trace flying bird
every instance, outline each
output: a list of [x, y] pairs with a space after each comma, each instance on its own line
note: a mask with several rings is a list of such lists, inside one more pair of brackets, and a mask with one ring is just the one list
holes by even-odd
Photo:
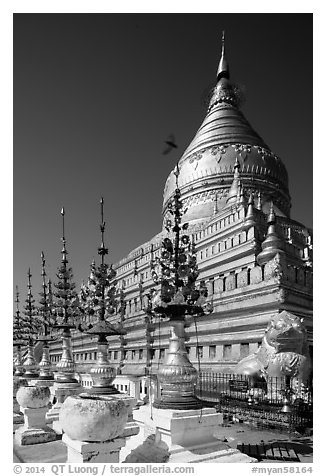
[[175, 138], [173, 134], [171, 134], [167, 139], [165, 142], [165, 144], [168, 146], [163, 150], [163, 154], [165, 155], [171, 152], [171, 150], [178, 147], [176, 143], [175, 142]]

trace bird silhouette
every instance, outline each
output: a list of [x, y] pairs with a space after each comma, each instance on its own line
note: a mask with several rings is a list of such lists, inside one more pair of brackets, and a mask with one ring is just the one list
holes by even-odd
[[171, 152], [174, 148], [178, 148], [178, 146], [175, 142], [175, 138], [173, 134], [170, 134], [165, 143], [167, 146], [163, 151], [164, 156], [165, 155]]

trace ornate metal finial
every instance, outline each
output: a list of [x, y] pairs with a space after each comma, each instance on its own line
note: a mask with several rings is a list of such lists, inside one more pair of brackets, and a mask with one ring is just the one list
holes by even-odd
[[240, 181], [239, 183], [239, 196], [238, 205], [240, 206], [244, 206], [245, 203], [244, 188]]
[[253, 195], [251, 192], [249, 198], [248, 202], [248, 206], [246, 215], [244, 223], [244, 229], [248, 229], [251, 227], [256, 225], [255, 215], [254, 204], [254, 200]]
[[45, 258], [43, 250], [41, 253], [42, 270], [41, 271], [42, 281], [43, 295], [41, 294], [42, 298], [41, 302], [42, 306], [43, 316], [42, 322], [44, 330], [44, 336], [48, 336], [48, 323], [49, 325], [48, 318], [49, 316], [47, 315], [49, 310], [48, 311], [47, 290], [46, 278], [45, 263]]
[[102, 196], [100, 201], [101, 207], [101, 222], [100, 226], [101, 234], [101, 245], [98, 249], [98, 253], [101, 257], [101, 261], [102, 267], [104, 264], [104, 256], [108, 254], [108, 248], [105, 247], [104, 242], [105, 223], [104, 218], [104, 200]]
[[62, 253], [62, 263], [67, 263], [67, 255], [68, 253], [66, 249], [65, 229], [65, 220], [64, 222], [65, 212], [64, 207], [62, 207], [61, 212], [60, 212], [62, 216], [62, 236], [61, 240], [63, 244]]
[[270, 208], [269, 217], [268, 215], [267, 223], [270, 224], [275, 224], [276, 218], [274, 210], [274, 206], [273, 201], [271, 201]]
[[41, 275], [43, 279], [42, 280], [43, 290], [45, 286], [46, 289], [45, 277], [46, 275], [45, 268], [45, 260], [44, 253], [42, 250], [41, 254], [42, 268], [42, 270]]
[[31, 295], [32, 291], [31, 292], [32, 287], [31, 280], [32, 275], [31, 274], [30, 267], [28, 270], [27, 276], [28, 274], [28, 285], [27, 283], [28, 291], [28, 295]]
[[223, 29], [222, 36], [221, 56], [217, 72], [217, 81], [218, 81], [222, 78], [230, 79], [230, 76], [228, 63], [225, 56], [225, 32]]
[[265, 264], [276, 256], [277, 253], [284, 255], [284, 241], [278, 234], [276, 227], [276, 215], [275, 215], [273, 202], [271, 202], [270, 211], [269, 215], [267, 219], [268, 227], [265, 239], [261, 244], [262, 250], [257, 257], [257, 261], [259, 265]]
[[179, 190], [178, 177], [179, 179], [180, 172], [179, 163], [177, 163], [175, 168], [173, 172], [176, 178], [176, 189]]
[[19, 313], [19, 292], [17, 284], [16, 286], [16, 298], [15, 300], [16, 304], [16, 308]]
[[24, 343], [23, 338], [22, 340], [23, 335], [22, 334], [23, 328], [22, 324], [23, 324], [19, 308], [19, 296], [18, 287], [16, 284], [16, 300], [15, 298], [16, 306], [16, 311], [14, 315], [13, 328], [13, 345], [17, 348], [15, 356], [15, 376], [19, 377], [24, 375], [24, 369], [22, 363], [21, 347]]
[[63, 229], [62, 238], [64, 241], [65, 237], [64, 221], [65, 212], [64, 207], [62, 207], [61, 212], [60, 212], [62, 216], [62, 221]]
[[237, 155], [235, 159], [233, 181], [231, 185], [230, 189], [226, 202], [229, 205], [233, 205], [237, 203], [238, 195], [240, 180], [240, 172], [239, 174], [240, 164]]
[[218, 211], [218, 194], [216, 190], [214, 197], [214, 208], [213, 212], [215, 216], [216, 215]]

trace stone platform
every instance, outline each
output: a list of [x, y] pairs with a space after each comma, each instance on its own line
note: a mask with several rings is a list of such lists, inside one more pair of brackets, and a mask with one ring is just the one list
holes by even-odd
[[[236, 424], [224, 425], [217, 426], [217, 433], [222, 440], [226, 440], [231, 449], [241, 448], [243, 444], [259, 445], [262, 440], [269, 445], [286, 441], [289, 449], [295, 449], [298, 456], [298, 462], [305, 464], [310, 464], [313, 460], [312, 437], [287, 437], [286, 435], [266, 430], [256, 430], [245, 424]], [[67, 446], [62, 442], [61, 437], [57, 434], [57, 440], [52, 442], [42, 443], [36, 445], [18, 446], [13, 440], [13, 461], [17, 463], [65, 463], [67, 460]], [[268, 459], [264, 459], [254, 464], [275, 463], [283, 462], [276, 457], [272, 460]], [[213, 463], [227, 463], [221, 451], [221, 457], [210, 461]], [[234, 458], [233, 462], [237, 462]], [[145, 449], [145, 456], [147, 454]]]
[[219, 440], [217, 432], [218, 426], [222, 424], [223, 420], [222, 414], [218, 413], [213, 409], [209, 408], [197, 410], [170, 410], [151, 408], [149, 404], [133, 412], [135, 422], [140, 426], [139, 434], [130, 438], [125, 447], [121, 450], [120, 461], [127, 463], [190, 463], [235, 462], [248, 463], [255, 462], [256, 459], [243, 454], [236, 448], [232, 448], [224, 442]]

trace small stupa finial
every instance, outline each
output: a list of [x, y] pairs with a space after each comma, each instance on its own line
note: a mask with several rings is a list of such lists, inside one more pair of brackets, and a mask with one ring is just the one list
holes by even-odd
[[228, 196], [226, 201], [227, 205], [236, 204], [240, 196], [239, 183], [240, 185], [240, 173], [239, 175], [240, 164], [237, 156], [236, 155], [234, 167], [233, 181], [230, 188]]
[[246, 215], [244, 223], [244, 229], [248, 229], [251, 227], [256, 225], [255, 215], [254, 204], [254, 200], [253, 195], [251, 192], [249, 198], [248, 202], [248, 206]]
[[262, 250], [257, 257], [257, 261], [259, 265], [265, 264], [276, 256], [277, 253], [284, 255], [284, 241], [278, 234], [276, 228], [276, 215], [275, 215], [273, 202], [271, 202], [270, 211], [267, 220], [268, 227], [265, 239], [261, 244]]

